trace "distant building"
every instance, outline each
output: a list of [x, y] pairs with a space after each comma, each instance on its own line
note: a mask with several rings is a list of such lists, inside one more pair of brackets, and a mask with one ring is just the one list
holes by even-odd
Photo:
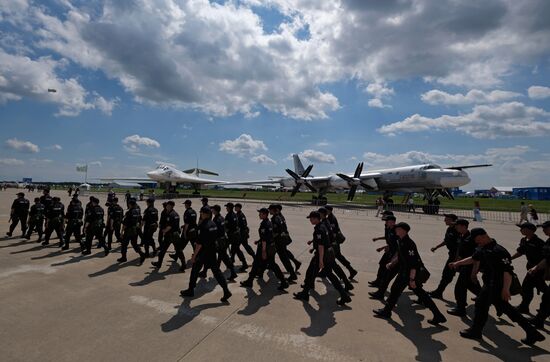
[[494, 198], [495, 197], [507, 195], [512, 195], [513, 193], [513, 187], [494, 186], [490, 190], [490, 191]]
[[520, 188], [513, 188], [513, 195], [517, 196], [519, 199], [536, 200], [550, 200], [550, 187], [524, 187]]

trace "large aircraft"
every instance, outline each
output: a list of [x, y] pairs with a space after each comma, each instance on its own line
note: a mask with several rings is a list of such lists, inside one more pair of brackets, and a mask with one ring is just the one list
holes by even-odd
[[170, 165], [162, 164], [157, 167], [157, 168], [146, 173], [148, 178], [132, 177], [100, 178], [104, 181], [112, 182], [117, 181], [129, 181], [139, 183], [149, 183], [152, 181], [156, 182], [164, 186], [167, 191], [171, 193], [175, 192], [175, 187], [179, 184], [190, 184], [197, 193], [202, 185], [223, 184], [223, 181], [208, 179], [200, 177], [201, 174], [217, 176], [219, 175], [217, 173], [198, 168], [198, 167], [186, 170], [179, 170]]
[[324, 199], [324, 195], [330, 191], [348, 190], [348, 201], [352, 201], [359, 186], [368, 191], [380, 191], [388, 195], [394, 192], [400, 192], [408, 194], [417, 193], [423, 193], [428, 201], [440, 195], [453, 199], [450, 189], [463, 186], [471, 181], [465, 169], [492, 166], [487, 164], [480, 165], [456, 166], [444, 168], [434, 164], [426, 164], [368, 171], [363, 173], [363, 162], [359, 163], [353, 175], [340, 173], [324, 176], [311, 176], [313, 164], [304, 169], [303, 165], [298, 155], [293, 154], [294, 170], [286, 169], [286, 171], [291, 177], [249, 182], [248, 184], [278, 184], [283, 187], [292, 189], [292, 197], [301, 189], [307, 189], [318, 194], [317, 199]]

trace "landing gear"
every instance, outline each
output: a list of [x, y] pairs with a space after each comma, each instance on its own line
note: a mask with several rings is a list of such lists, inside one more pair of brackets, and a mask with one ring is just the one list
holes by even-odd
[[322, 206], [327, 205], [328, 201], [326, 197], [324, 196], [320, 195], [318, 196], [312, 196], [312, 204], [318, 206]]

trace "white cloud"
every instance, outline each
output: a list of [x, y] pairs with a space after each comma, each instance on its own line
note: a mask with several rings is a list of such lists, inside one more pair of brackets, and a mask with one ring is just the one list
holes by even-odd
[[129, 152], [135, 154], [139, 153], [142, 147], [153, 148], [160, 148], [160, 143], [152, 138], [144, 137], [139, 135], [135, 134], [134, 135], [128, 136], [123, 139], [122, 142], [124, 145], [124, 149]]
[[46, 149], [51, 150], [59, 151], [63, 149], [61, 145], [57, 144], [56, 144], [46, 147]]
[[17, 159], [13, 158], [0, 158], [0, 165], [9, 166], [20, 166], [25, 164], [26, 163], [22, 160]]
[[331, 145], [331, 143], [325, 140], [323, 141], [317, 142], [316, 145], [318, 147], [327, 147]]
[[219, 149], [220, 151], [241, 156], [249, 155], [253, 155], [257, 154], [262, 151], [267, 151], [267, 147], [262, 140], [254, 140], [251, 135], [246, 134], [242, 134], [234, 140], [227, 140], [219, 144]]
[[308, 160], [311, 162], [326, 163], [335, 163], [336, 161], [335, 157], [331, 154], [325, 153], [321, 151], [311, 150], [313, 149], [307, 149], [300, 153], [299, 156]]
[[102, 167], [102, 162], [100, 161], [90, 161], [92, 162], [88, 162], [89, 167], [90, 166], [93, 166]]
[[[76, 78], [63, 79], [58, 74], [59, 70], [63, 70], [67, 64], [66, 59], [56, 60], [49, 56], [45, 56], [33, 59], [28, 56], [10, 54], [0, 47], [0, 105], [12, 101], [16, 101], [26, 98], [43, 102], [56, 104], [60, 107], [55, 115], [62, 116], [78, 116], [82, 111], [97, 108], [110, 115], [109, 104], [113, 101], [108, 101], [97, 94], [95, 100], [89, 98], [89, 94]], [[55, 93], [48, 90], [54, 89]]]
[[19, 140], [16, 138], [12, 138], [5, 141], [7, 147], [20, 152], [31, 153], [36, 153], [40, 151], [39, 147], [35, 144], [29, 141], [23, 141]]
[[265, 154], [261, 154], [251, 158], [251, 161], [261, 164], [269, 164], [276, 165], [277, 163], [277, 162], [266, 155]]
[[369, 94], [373, 95], [375, 97], [368, 101], [368, 106], [374, 108], [391, 108], [391, 106], [383, 103], [382, 99], [387, 99], [394, 95], [394, 89], [390, 88], [384, 83], [371, 83], [366, 87], [365, 91]]
[[119, 104], [120, 100], [119, 98], [108, 100], [101, 96], [96, 93], [95, 94], [95, 98], [93, 101], [93, 105], [98, 109], [104, 114], [110, 116], [111, 116], [113, 111], [115, 107]]
[[515, 92], [496, 90], [489, 92], [475, 89], [471, 90], [464, 95], [460, 93], [452, 94], [439, 90], [433, 89], [421, 95], [421, 98], [423, 102], [433, 105], [440, 104], [455, 105], [474, 104], [491, 103], [507, 101], [523, 96], [520, 94]]
[[377, 130], [381, 133], [392, 135], [403, 132], [435, 131], [440, 130], [453, 130], [464, 133], [476, 138], [487, 138], [492, 139], [500, 137], [527, 136], [533, 137], [538, 136], [545, 136], [550, 134], [550, 113], [543, 109], [524, 105], [520, 102], [511, 102], [493, 105], [476, 105], [470, 113], [455, 116], [445, 115], [435, 118], [426, 117], [416, 114], [408, 117], [402, 121], [382, 126]]
[[528, 94], [530, 98], [535, 99], [541, 99], [550, 98], [550, 87], [540, 86], [532, 86], [528, 88]]
[[368, 106], [372, 108], [391, 108], [391, 106], [389, 105], [384, 104], [381, 100], [377, 98], [373, 98], [368, 101]]

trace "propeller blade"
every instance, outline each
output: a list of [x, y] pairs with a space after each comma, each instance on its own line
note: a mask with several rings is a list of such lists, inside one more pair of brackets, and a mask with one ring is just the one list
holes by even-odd
[[304, 182], [304, 185], [308, 188], [313, 192], [316, 192], [317, 191], [310, 183], [306, 182]]
[[375, 189], [371, 186], [362, 182], [360, 184], [364, 189], [369, 190], [373, 190]]
[[356, 169], [354, 174], [354, 178], [359, 178], [362, 172], [363, 166], [363, 162], [362, 162], [360, 163], [359, 163]]
[[337, 177], [338, 176], [344, 180], [349, 183], [353, 183], [354, 182], [353, 178], [352, 178], [349, 176], [341, 173], [337, 173]]
[[302, 185], [297, 184], [293, 189], [291, 195], [291, 197], [294, 197], [296, 193], [297, 193], [301, 186]]
[[348, 197], [347, 199], [348, 201], [352, 201], [355, 195], [357, 188], [357, 186], [355, 185], [351, 187], [348, 193]]
[[289, 169], [286, 169], [286, 171], [290, 176], [296, 180], [299, 180], [300, 178], [300, 176], [295, 173], [295, 172]]
[[302, 177], [308, 177], [313, 167], [313, 165], [309, 165], [306, 169], [302, 175]]

